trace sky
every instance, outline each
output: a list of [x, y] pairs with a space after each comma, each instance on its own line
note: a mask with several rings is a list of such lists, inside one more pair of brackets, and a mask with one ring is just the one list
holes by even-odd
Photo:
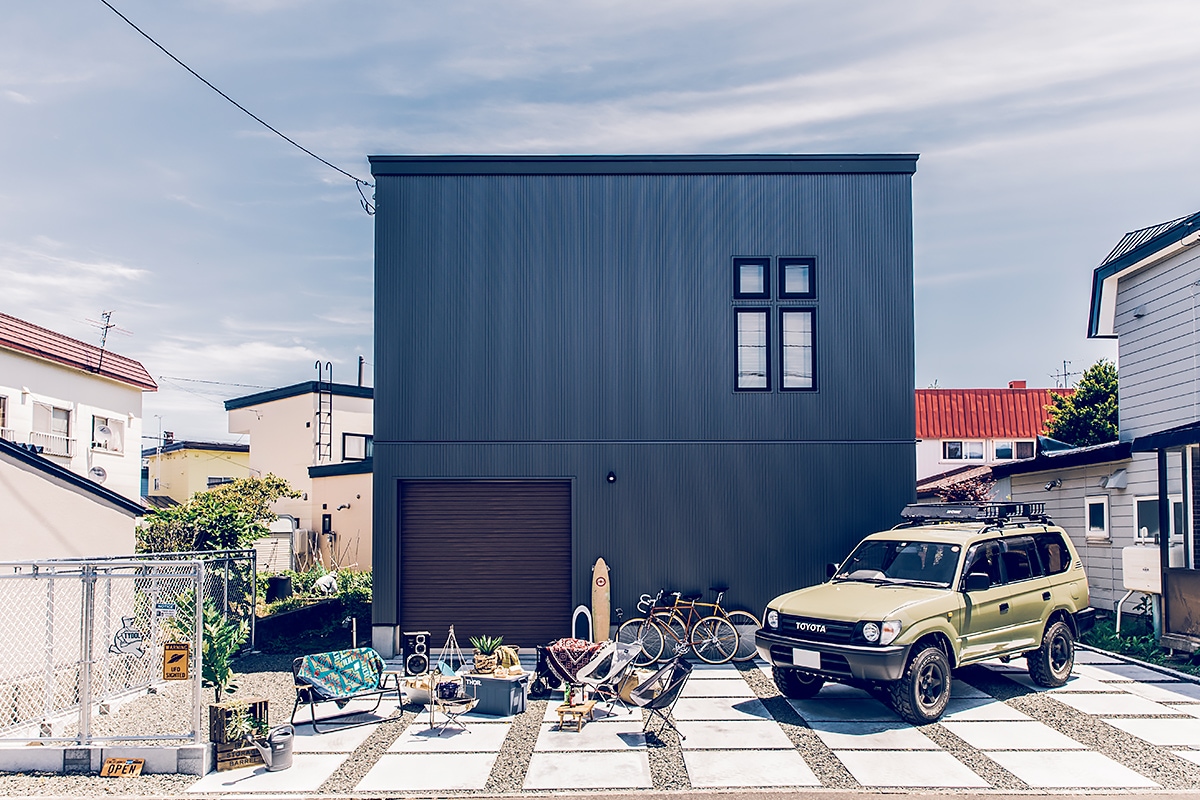
[[[182, 61], [266, 122], [346, 172], [370, 181], [368, 154], [919, 153], [913, 184], [917, 387], [1054, 386], [1065, 361], [1071, 374], [1117, 353], [1111, 341], [1086, 339], [1091, 273], [1125, 232], [1200, 211], [1199, 3], [1186, 0], [827, 1], [408, 2], [272, 0], [109, 0], [113, 5]], [[146, 434], [230, 442], [224, 399], [316, 378], [315, 361], [332, 362], [335, 381], [355, 383], [359, 355], [372, 383], [373, 227], [352, 181], [273, 135], [181, 68], [98, 0], [6, 3], [0, 33], [0, 311], [99, 345], [99, 315], [113, 311], [107, 348], [142, 361], [161, 388], [144, 402]]]

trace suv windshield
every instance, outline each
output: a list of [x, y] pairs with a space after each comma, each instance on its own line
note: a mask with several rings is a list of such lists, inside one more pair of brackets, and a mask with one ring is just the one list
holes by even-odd
[[961, 550], [961, 546], [955, 544], [894, 540], [869, 540], [861, 543], [839, 567], [834, 577], [834, 581], [859, 581], [890, 585], [901, 583], [948, 587], [954, 579]]

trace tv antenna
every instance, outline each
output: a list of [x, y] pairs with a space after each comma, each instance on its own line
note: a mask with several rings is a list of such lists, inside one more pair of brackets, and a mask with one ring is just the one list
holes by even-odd
[[117, 325], [111, 322], [113, 311], [102, 311], [100, 321], [89, 319], [85, 320], [91, 325], [97, 328], [101, 331], [100, 349], [99, 361], [96, 369], [99, 373], [102, 369], [103, 361], [106, 350], [106, 344], [107, 336], [110, 330], [114, 330], [119, 333], [130, 336], [132, 332]]
[[1062, 373], [1051, 373], [1050, 377], [1054, 378], [1056, 383], [1056, 388], [1069, 388], [1069, 379], [1082, 373], [1075, 371], [1069, 371], [1069, 366], [1072, 362], [1068, 360], [1062, 362]]

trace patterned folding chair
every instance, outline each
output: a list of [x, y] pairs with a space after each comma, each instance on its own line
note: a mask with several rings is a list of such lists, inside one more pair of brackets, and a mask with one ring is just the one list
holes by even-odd
[[[296, 714], [302, 704], [308, 704], [314, 732], [322, 733], [317, 724], [373, 713], [379, 706], [385, 694], [394, 693], [401, 703], [399, 685], [389, 686], [385, 683], [384, 660], [373, 648], [357, 648], [310, 655], [294, 659], [293, 668], [296, 697], [291, 719], [294, 725]], [[357, 710], [318, 719], [315, 710], [318, 703], [332, 702], [340, 709], [345, 708], [351, 700], [371, 697], [376, 699], [375, 706], [368, 710]], [[382, 716], [364, 720], [335, 723], [335, 729], [349, 728], [382, 721]]]

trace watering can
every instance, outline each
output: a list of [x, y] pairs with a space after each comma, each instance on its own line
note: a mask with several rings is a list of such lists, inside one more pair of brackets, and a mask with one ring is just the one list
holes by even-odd
[[261, 744], [257, 741], [251, 739], [251, 742], [261, 755], [268, 770], [272, 772], [291, 768], [293, 759], [294, 728], [290, 725], [284, 725], [271, 729], [266, 738], [266, 745]]

